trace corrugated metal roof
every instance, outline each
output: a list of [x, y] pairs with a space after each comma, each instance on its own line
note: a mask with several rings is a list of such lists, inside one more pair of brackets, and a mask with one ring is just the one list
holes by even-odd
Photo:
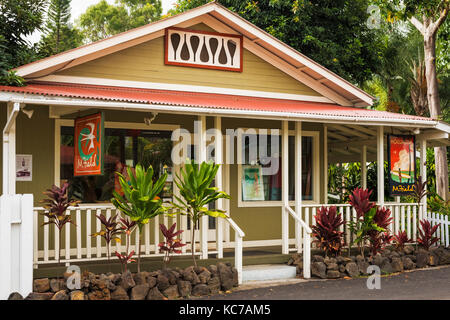
[[144, 89], [106, 86], [71, 84], [47, 83], [32, 83], [24, 87], [0, 86], [0, 91], [58, 97], [64, 97], [133, 103], [154, 104], [191, 107], [196, 108], [208, 108], [270, 112], [279, 112], [309, 114], [314, 115], [351, 117], [369, 119], [393, 119], [435, 121], [429, 118], [375, 110], [347, 107], [334, 104], [267, 98], [250, 97], [233, 95], [163, 90]]

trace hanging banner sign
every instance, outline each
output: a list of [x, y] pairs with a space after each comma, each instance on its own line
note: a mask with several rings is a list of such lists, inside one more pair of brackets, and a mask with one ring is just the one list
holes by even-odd
[[170, 65], [194, 67], [242, 72], [243, 68], [243, 37], [239, 35], [228, 34], [184, 29], [172, 27], [166, 29], [165, 36], [165, 64]]
[[389, 193], [393, 196], [411, 195], [414, 191], [414, 187], [416, 174], [416, 159], [415, 140], [415, 136], [395, 135], [388, 135], [387, 139], [388, 141], [388, 156], [389, 178]]
[[74, 157], [74, 176], [103, 175], [104, 149], [103, 144], [104, 134], [104, 117], [102, 112], [91, 115], [82, 117], [75, 119], [74, 136], [74, 144], [75, 148]]

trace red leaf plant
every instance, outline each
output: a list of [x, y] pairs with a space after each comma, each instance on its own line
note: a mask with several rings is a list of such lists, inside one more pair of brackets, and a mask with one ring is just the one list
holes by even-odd
[[132, 257], [135, 253], [135, 251], [134, 250], [129, 253], [121, 254], [116, 251], [115, 254], [118, 258], [121, 264], [121, 267], [122, 273], [127, 272], [127, 267], [128, 263], [137, 261], [134, 259], [132, 259]]
[[168, 230], [164, 224], [160, 224], [160, 229], [165, 239], [164, 242], [159, 243], [160, 252], [165, 252], [165, 255], [163, 259], [164, 265], [165, 269], [170, 261], [171, 255], [173, 253], [179, 254], [182, 252], [180, 248], [186, 245], [185, 243], [181, 243], [181, 239], [176, 239], [177, 236], [181, 234], [185, 230], [179, 230], [175, 232], [176, 223], [174, 223]]
[[126, 250], [124, 254], [122, 254], [116, 251], [115, 253], [121, 263], [122, 267], [122, 272], [127, 272], [127, 264], [130, 262], [134, 262], [135, 260], [130, 258], [134, 255], [135, 252], [133, 250], [130, 254], [129, 252], [130, 240], [131, 233], [135, 230], [137, 226], [137, 222], [135, 221], [131, 221], [127, 218], [120, 218], [120, 224], [121, 224], [120, 228], [123, 233], [125, 233], [126, 237]]
[[103, 215], [96, 215], [96, 216], [100, 221], [104, 229], [101, 230], [95, 233], [91, 234], [92, 237], [95, 237], [100, 236], [105, 239], [107, 246], [107, 257], [109, 261], [110, 259], [110, 244], [113, 239], [117, 242], [121, 242], [121, 239], [117, 236], [122, 233], [122, 229], [118, 226], [118, 222], [116, 221], [117, 217], [117, 215], [112, 216], [108, 219]]
[[365, 214], [367, 212], [372, 208], [375, 207], [375, 203], [370, 201], [369, 199], [372, 192], [372, 190], [359, 188], [356, 188], [349, 197], [350, 200], [349, 203], [355, 210], [357, 214], [358, 219], [362, 218]]
[[402, 231], [393, 237], [393, 238], [396, 245], [396, 248], [400, 250], [404, 249], [405, 245], [408, 243], [413, 243], [413, 240], [408, 237], [406, 231]]
[[60, 188], [55, 185], [43, 192], [44, 195], [48, 196], [48, 198], [42, 200], [43, 206], [46, 210], [41, 214], [48, 218], [48, 221], [43, 223], [42, 226], [46, 225], [53, 224], [58, 228], [59, 240], [58, 263], [60, 263], [60, 259], [61, 255], [60, 253], [61, 245], [61, 231], [64, 226], [68, 223], [75, 224], [71, 219], [71, 215], [66, 215], [66, 211], [69, 206], [77, 206], [79, 202], [70, 198], [67, 191], [68, 191], [69, 184], [65, 182], [61, 188]]
[[367, 232], [369, 239], [370, 246], [370, 250], [373, 256], [374, 256], [384, 250], [387, 245], [390, 244], [394, 237], [389, 233], [389, 226], [392, 222], [391, 211], [385, 208], [380, 208], [378, 207], [375, 214], [373, 218], [373, 223], [377, 226]]
[[317, 214], [314, 217], [316, 221], [316, 225], [312, 226], [313, 231], [312, 236], [316, 238], [313, 242], [318, 244], [318, 247], [324, 250], [326, 257], [329, 253], [337, 256], [340, 252], [343, 245], [343, 237], [342, 239], [343, 232], [339, 231], [339, 227], [344, 224], [341, 215], [337, 213], [336, 205], [329, 208], [323, 206], [317, 210]]
[[427, 250], [434, 244], [438, 242], [440, 238], [436, 237], [433, 237], [433, 235], [436, 231], [440, 225], [440, 223], [432, 227], [429, 221], [425, 219], [424, 219], [420, 221], [421, 226], [421, 230], [419, 227], [419, 232], [420, 236], [417, 240], [420, 246]]

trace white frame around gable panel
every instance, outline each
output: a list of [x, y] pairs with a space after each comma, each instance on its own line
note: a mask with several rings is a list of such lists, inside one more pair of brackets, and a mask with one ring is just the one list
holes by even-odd
[[[180, 125], [162, 124], [155, 124], [147, 125], [143, 123], [119, 122], [105, 121], [105, 128], [126, 129], [147, 130], [151, 130], [172, 131], [180, 128]], [[60, 182], [60, 142], [61, 126], [74, 126], [74, 120], [70, 119], [55, 119], [54, 144], [55, 149], [54, 168], [54, 183], [59, 186]], [[85, 204], [88, 205], [94, 205], [92, 204]]]
[[[302, 200], [302, 204], [316, 204], [320, 203], [320, 138], [320, 131], [302, 131], [302, 137], [313, 137], [312, 148], [313, 155], [312, 160], [313, 167], [312, 172], [313, 190], [313, 200]], [[237, 163], [238, 175], [237, 174], [238, 187], [238, 207], [278, 207], [283, 206], [283, 200], [271, 201], [267, 200], [261, 201], [242, 201], [242, 164]], [[240, 150], [242, 141], [241, 132], [238, 133], [236, 146], [237, 150]], [[289, 136], [295, 136], [295, 130], [289, 130]], [[291, 200], [288, 205], [295, 206], [295, 200]], [[264, 129], [269, 135], [271, 129]], [[261, 129], [255, 129], [257, 135]], [[239, 129], [245, 130], [249, 128], [240, 128]], [[276, 129], [280, 131], [280, 137], [282, 133], [280, 129]], [[239, 156], [239, 152], [237, 152], [237, 156]]]

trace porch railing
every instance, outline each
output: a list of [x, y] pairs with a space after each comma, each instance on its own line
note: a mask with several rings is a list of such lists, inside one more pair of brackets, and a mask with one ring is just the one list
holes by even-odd
[[[91, 237], [92, 234], [101, 230], [102, 226], [96, 215], [104, 215], [108, 218], [116, 214], [120, 217], [124, 217], [122, 213], [113, 206], [108, 204], [98, 204], [90, 206], [69, 207], [67, 211], [75, 225], [67, 223], [62, 230], [61, 253], [61, 262], [67, 265], [78, 262], [107, 260], [107, 243], [100, 237]], [[144, 228], [139, 249], [138, 246], [139, 230], [134, 231], [131, 241], [129, 250], [141, 251], [141, 257], [161, 257], [165, 254], [159, 252], [158, 244], [164, 239], [159, 228], [160, 223], [168, 225], [176, 222], [179, 229], [185, 230], [181, 235], [181, 242], [190, 243], [189, 237], [193, 227], [192, 223], [188, 228], [186, 216], [176, 215], [162, 215], [155, 217]], [[42, 225], [49, 220], [40, 214], [46, 210], [42, 207], [34, 207], [34, 267], [36, 268], [40, 265], [58, 263], [59, 242], [58, 229], [53, 225]], [[226, 247], [232, 247], [229, 234], [224, 234], [225, 230], [234, 231], [235, 239], [235, 261], [240, 280], [242, 276], [242, 252], [244, 232], [239, 227], [231, 218], [222, 219], [227, 222], [231, 228], [220, 227], [217, 231], [217, 238], [226, 243]], [[205, 237], [197, 236], [194, 248], [194, 254], [202, 258], [201, 245], [201, 239], [206, 237], [206, 256], [216, 253], [219, 257], [223, 256], [223, 245], [219, 246], [212, 239], [208, 239], [208, 232], [206, 232]], [[126, 248], [126, 235], [120, 235], [121, 242], [111, 243], [110, 248], [111, 258], [115, 260], [114, 251], [125, 252]], [[191, 255], [190, 245], [182, 247], [182, 256]], [[200, 233], [205, 228], [195, 227]]]
[[[419, 223], [418, 221], [423, 219], [426, 215], [426, 204], [408, 203], [390, 202], [384, 204], [384, 207], [391, 210], [392, 223], [390, 226], [390, 230], [391, 234], [396, 234], [402, 231], [406, 231], [409, 238], [411, 238], [414, 242], [417, 240]], [[340, 227], [340, 231], [344, 232], [344, 245], [347, 246], [354, 241], [353, 235], [350, 231], [348, 225], [348, 221], [356, 221], [356, 211], [348, 204], [304, 204], [299, 218], [307, 224], [312, 226], [315, 225], [315, 221], [314, 217], [319, 209], [323, 206], [327, 207], [336, 206], [338, 211], [342, 216], [345, 223]], [[289, 212], [295, 223], [297, 215], [292, 214], [292, 208]], [[293, 251], [298, 251], [297, 245], [295, 245], [288, 250]], [[438, 230], [445, 235], [445, 229], [443, 228]], [[295, 239], [290, 239], [290, 244], [295, 243]], [[313, 242], [310, 247], [315, 248], [316, 246]]]

